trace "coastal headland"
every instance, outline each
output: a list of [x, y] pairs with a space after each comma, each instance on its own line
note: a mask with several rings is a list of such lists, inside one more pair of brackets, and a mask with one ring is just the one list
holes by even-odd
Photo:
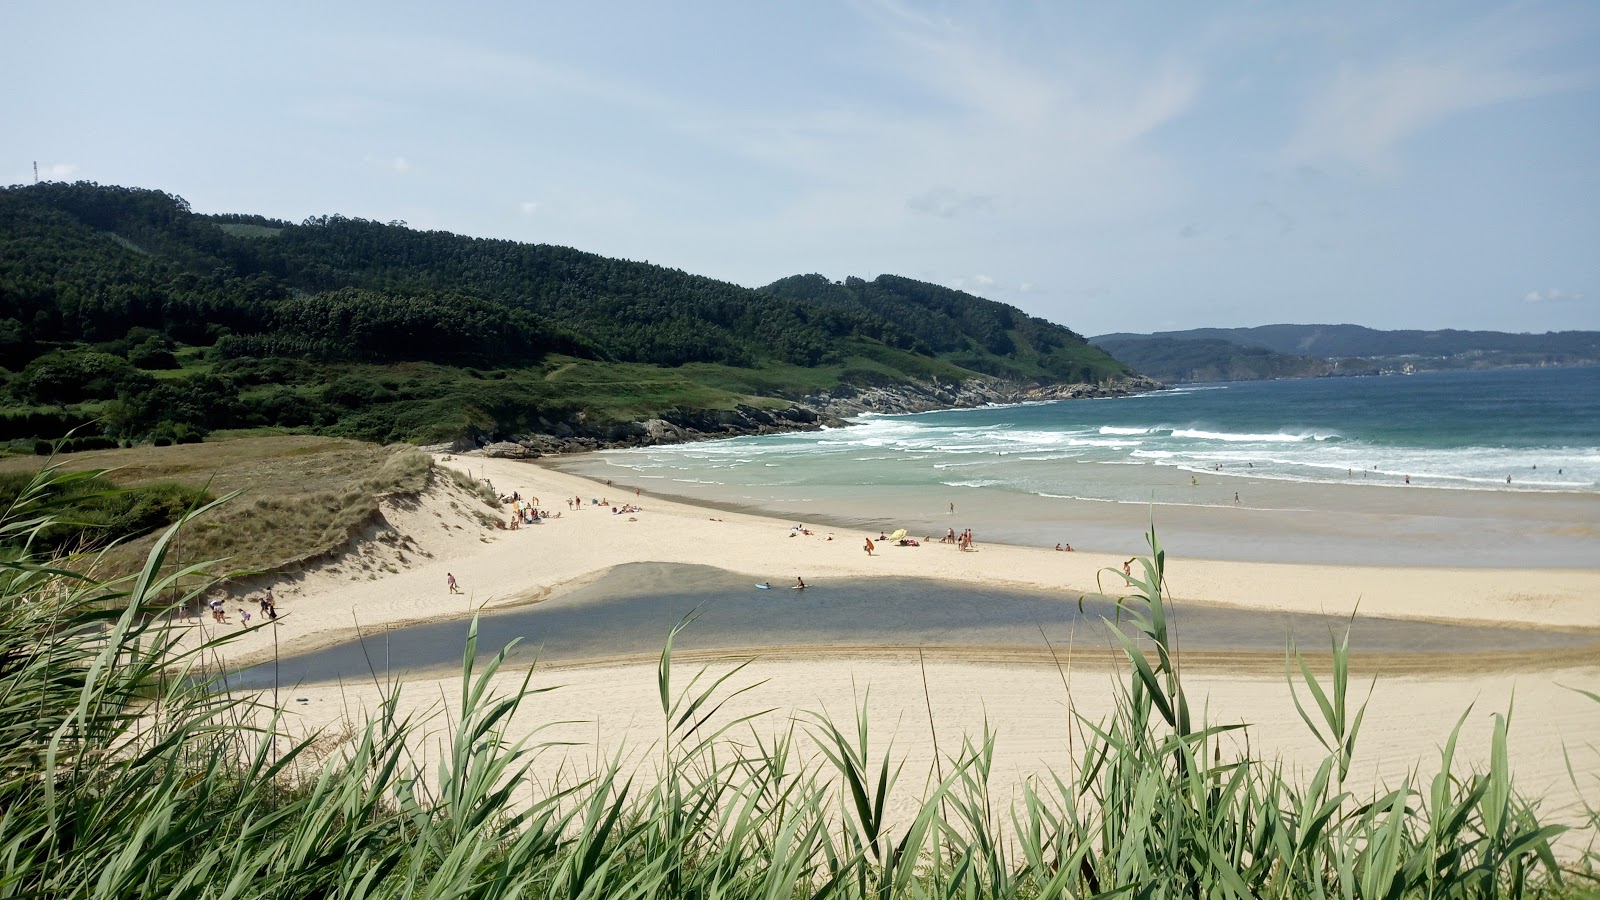
[[[363, 637], [376, 642], [390, 629], [540, 602], [560, 602], [562, 594], [632, 562], [711, 566], [784, 589], [802, 576], [812, 592], [846, 580], [920, 578], [1051, 593], [1070, 605], [1083, 595], [1118, 594], [1123, 556], [981, 543], [970, 553], [936, 541], [915, 547], [884, 546], [872, 530], [830, 528], [682, 502], [520, 461], [440, 454], [435, 460], [560, 515], [516, 530], [486, 529], [445, 479], [414, 502], [383, 505], [387, 526], [414, 542], [409, 564], [380, 576], [359, 567], [359, 553], [277, 585], [279, 624], [239, 636], [228, 649], [233, 664], [257, 663]], [[846, 719], [864, 702], [915, 770], [987, 726], [998, 732], [996, 774], [1012, 787], [1051, 766], [1069, 766], [1074, 714], [1093, 720], [1110, 709], [1121, 664], [1106, 648], [1055, 644], [1030, 648], [877, 646], [868, 637], [832, 647], [792, 647], [785, 638], [790, 592], [773, 589], [770, 638], [751, 646], [679, 653], [679, 665], [723, 671], [737, 660], [755, 659], [737, 678], [758, 686], [729, 704], [726, 715], [762, 712], [770, 726], [810, 709]], [[1412, 769], [1425, 769], [1464, 712], [1460, 759], [1486, 761], [1492, 733], [1490, 714], [1514, 709], [1511, 751], [1521, 785], [1571, 813], [1581, 793], [1595, 801], [1592, 773], [1600, 764], [1584, 746], [1600, 731], [1600, 706], [1571, 688], [1600, 684], [1600, 666], [1588, 645], [1575, 650], [1504, 653], [1492, 648], [1425, 658], [1353, 651], [1353, 681], [1372, 694], [1352, 782], [1392, 785]], [[1462, 624], [1600, 637], [1600, 569], [1475, 569], [1335, 566], [1189, 559], [1174, 547], [1166, 568], [1174, 604]], [[654, 657], [623, 655], [535, 666], [535, 685], [556, 685], [515, 728], [559, 723], [541, 737], [577, 744], [574, 758], [601, 759], [625, 746], [640, 752], [660, 735], [660, 715]], [[1219, 722], [1245, 722], [1251, 746], [1294, 764], [1321, 751], [1294, 711], [1282, 653], [1184, 656], [1195, 704]], [[386, 687], [373, 681], [280, 686], [279, 703], [308, 728], [330, 727], [375, 705]], [[450, 713], [456, 678], [427, 673], [403, 683], [404, 697], [416, 710]], [[1563, 754], [1570, 748], [1580, 776], [1574, 787]], [[511, 691], [524, 675], [507, 671], [499, 686]], [[455, 576], [460, 594], [450, 593], [446, 574]], [[574, 764], [551, 759], [552, 773]], [[896, 528], [891, 510], [881, 528]]]

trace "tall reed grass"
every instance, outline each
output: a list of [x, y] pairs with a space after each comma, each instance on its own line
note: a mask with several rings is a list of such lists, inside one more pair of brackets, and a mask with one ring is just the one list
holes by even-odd
[[[765, 737], [725, 704], [742, 692], [741, 671], [683, 673], [674, 667], [670, 634], [657, 667], [663, 734], [650, 784], [630, 775], [616, 758], [579, 783], [545, 789], [531, 774], [538, 753], [563, 751], [533, 733], [512, 733], [512, 717], [539, 691], [525, 674], [497, 693], [505, 652], [481, 659], [474, 630], [464, 650], [460, 705], [434, 767], [413, 755], [425, 723], [404, 713], [398, 688], [331, 753], [319, 754], [317, 736], [290, 738], [277, 713], [199, 673], [214, 645], [179, 648], [162, 613], [177, 575], [161, 576], [169, 531], [136, 576], [106, 584], [25, 552], [0, 568], [0, 897], [353, 898], [612, 898], [1477, 897], [1564, 896], [1595, 889], [1592, 859], [1562, 868], [1551, 849], [1561, 827], [1542, 823], [1512, 785], [1504, 717], [1496, 716], [1492, 759], [1482, 772], [1459, 767], [1450, 734], [1432, 779], [1405, 778], [1382, 796], [1356, 796], [1342, 786], [1359, 737], [1362, 708], [1351, 706], [1346, 646], [1334, 644], [1332, 673], [1320, 679], [1290, 652], [1300, 714], [1328, 751], [1308, 782], [1296, 781], [1273, 761], [1234, 754], [1225, 738], [1232, 726], [1209, 725], [1186, 694], [1163, 594], [1164, 553], [1156, 542], [1127, 587], [1116, 631], [1130, 668], [1114, 716], [1083, 723], [1077, 767], [1030, 783], [1018, 803], [1001, 805], [989, 790], [995, 734], [973, 735], [941, 760], [939, 777], [908, 816], [889, 812], [902, 765], [861, 712], [848, 724], [815, 715]], [[0, 520], [0, 541], [23, 546], [52, 519], [35, 504], [54, 476], [47, 470]]]

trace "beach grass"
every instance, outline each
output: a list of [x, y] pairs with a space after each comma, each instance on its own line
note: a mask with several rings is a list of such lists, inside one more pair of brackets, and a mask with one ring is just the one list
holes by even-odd
[[[377, 520], [380, 499], [390, 495], [413, 496], [424, 490], [435, 471], [430, 456], [408, 446], [381, 447], [351, 440], [309, 436], [274, 436], [161, 447], [142, 447], [61, 455], [48, 462], [63, 472], [104, 471], [104, 478], [116, 486], [140, 490], [162, 485], [180, 485], [214, 494], [239, 493], [237, 500], [193, 518], [175, 541], [170, 555], [173, 565], [196, 560], [222, 560], [232, 572], [268, 572], [302, 564], [345, 547], [350, 539]], [[114, 577], [138, 571], [159, 534], [152, 532], [126, 542], [95, 558], [98, 574]], [[36, 457], [0, 460], [0, 477], [26, 480], [47, 464]], [[484, 486], [468, 481], [467, 488], [481, 495]], [[441, 477], [456, 478], [454, 471], [445, 471]]]
[[[230, 694], [214, 666], [225, 639], [179, 648], [164, 611], [180, 582], [201, 590], [201, 565], [165, 575], [177, 528], [155, 539], [139, 572], [111, 582], [77, 574], [83, 561], [16, 555], [0, 572], [0, 895], [51, 897], [393, 897], [728, 898], [1069, 897], [1578, 897], [1597, 888], [1592, 820], [1581, 856], [1558, 859], [1552, 844], [1566, 829], [1539, 821], [1537, 805], [1515, 790], [1505, 742], [1510, 718], [1497, 715], [1492, 759], [1481, 771], [1458, 766], [1447, 734], [1436, 775], [1407, 775], [1378, 795], [1358, 794], [1342, 782], [1359, 745], [1362, 708], [1350, 687], [1346, 645], [1333, 644], [1334, 667], [1319, 676], [1287, 654], [1299, 714], [1328, 751], [1307, 781], [1289, 777], [1281, 763], [1240, 752], [1185, 693], [1180, 651], [1169, 624], [1164, 552], [1154, 538], [1135, 575], [1110, 574], [1125, 594], [1116, 626], [1127, 666], [1114, 715], [1077, 722], [1077, 765], [1031, 782], [1017, 803], [1002, 803], [989, 789], [995, 733], [963, 736], [946, 745], [937, 776], [907, 813], [892, 809], [904, 765], [860, 710], [848, 723], [815, 714], [763, 735], [752, 714], [723, 712], [743, 692], [742, 668], [682, 670], [673, 661], [674, 628], [656, 665], [662, 728], [648, 774], [624, 768], [621, 751], [592, 774], [553, 786], [532, 777], [536, 758], [567, 749], [510, 722], [544, 690], [530, 671], [497, 692], [505, 652], [479, 655], [475, 627], [465, 643], [459, 693], [448, 713], [431, 718], [405, 712], [400, 684], [387, 686], [380, 708], [336, 733], [295, 736], [271, 696]], [[0, 522], [0, 541], [22, 548], [52, 517], [37, 504], [59, 472], [43, 471]]]

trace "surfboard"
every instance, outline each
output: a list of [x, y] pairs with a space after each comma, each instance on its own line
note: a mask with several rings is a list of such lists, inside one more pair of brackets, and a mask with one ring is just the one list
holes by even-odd
[[770, 585], [766, 584], [758, 584], [754, 585], [757, 589], [766, 590], [770, 590]]

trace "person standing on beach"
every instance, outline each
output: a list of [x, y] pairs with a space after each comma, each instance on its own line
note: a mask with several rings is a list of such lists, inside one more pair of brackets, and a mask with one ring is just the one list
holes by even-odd
[[458, 587], [458, 581], [452, 573], [447, 572], [447, 587], [450, 594], [460, 594], [461, 592]]
[[865, 545], [864, 549], [868, 556], [873, 556], [875, 547], [872, 539], [869, 537], [865, 539]]

